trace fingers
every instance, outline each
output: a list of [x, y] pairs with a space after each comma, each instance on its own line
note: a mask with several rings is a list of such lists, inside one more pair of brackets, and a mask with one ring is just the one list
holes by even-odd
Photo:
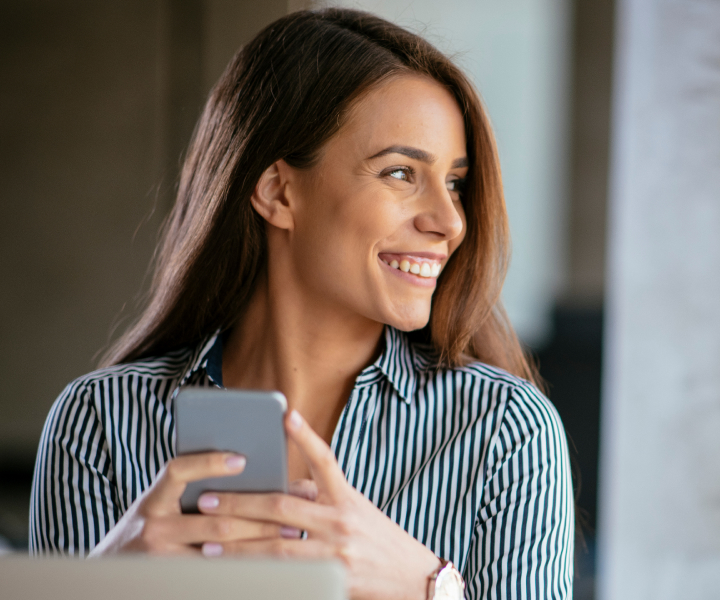
[[187, 484], [192, 481], [213, 477], [233, 475], [240, 473], [244, 470], [246, 462], [245, 458], [236, 454], [215, 452], [179, 456], [173, 459], [164, 466], [151, 488], [145, 501], [145, 510], [154, 515], [170, 514], [179, 512], [179, 500]]
[[207, 543], [202, 545], [202, 553], [206, 556], [211, 557], [227, 555], [265, 556], [279, 558], [301, 558], [328, 559], [337, 558], [337, 554], [332, 547], [325, 543], [317, 540], [301, 540], [276, 539], [272, 540], [261, 540], [235, 541], [223, 543]]
[[334, 508], [287, 494], [273, 493], [268, 494], [232, 493], [206, 493], [201, 496], [198, 503], [199, 510], [205, 514], [222, 515], [256, 521], [269, 522], [280, 524], [302, 530], [314, 531], [324, 529], [329, 519], [334, 518], [335, 512]]
[[344, 475], [338, 464], [334, 454], [325, 441], [312, 430], [297, 411], [291, 410], [285, 420], [286, 429], [290, 437], [297, 445], [304, 459], [310, 470], [317, 487], [334, 497], [347, 489], [348, 485]]
[[147, 550], [148, 554], [158, 556], [199, 556], [202, 552], [201, 548], [190, 546], [172, 544], [168, 544], [160, 548], [152, 548]]
[[145, 545], [150, 548], [166, 544], [177, 546], [195, 544], [206, 542], [226, 542], [236, 540], [241, 540], [288, 537], [299, 537], [301, 531], [283, 527], [275, 523], [254, 521], [240, 518], [223, 516], [189, 515], [174, 515], [166, 517], [156, 518], [146, 521], [142, 534]]
[[318, 493], [317, 486], [313, 480], [305, 479], [300, 479], [294, 481], [289, 484], [288, 493], [292, 495], [312, 501], [315, 501]]

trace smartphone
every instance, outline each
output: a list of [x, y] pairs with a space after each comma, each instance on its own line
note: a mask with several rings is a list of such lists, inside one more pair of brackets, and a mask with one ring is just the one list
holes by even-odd
[[246, 456], [247, 462], [244, 472], [233, 476], [209, 478], [189, 483], [181, 498], [182, 512], [198, 512], [197, 501], [200, 495], [206, 491], [237, 492], [287, 492], [287, 447], [282, 418], [287, 409], [287, 401], [283, 394], [275, 391], [225, 390], [202, 388], [185, 388], [175, 398], [174, 409], [176, 432], [176, 449], [178, 455], [214, 451], [228, 451]]

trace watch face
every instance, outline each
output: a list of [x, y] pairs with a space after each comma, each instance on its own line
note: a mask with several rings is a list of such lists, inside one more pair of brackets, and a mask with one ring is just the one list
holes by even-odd
[[448, 563], [438, 574], [436, 579], [433, 600], [463, 600], [464, 596], [464, 583], [461, 576], [452, 564]]

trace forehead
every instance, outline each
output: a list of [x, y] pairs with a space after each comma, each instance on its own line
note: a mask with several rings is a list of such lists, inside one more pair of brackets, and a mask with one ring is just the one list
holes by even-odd
[[328, 146], [348, 146], [361, 153], [371, 152], [368, 156], [391, 145], [398, 144], [420, 148], [440, 157], [448, 156], [449, 160], [464, 157], [466, 153], [465, 127], [463, 117], [457, 102], [448, 90], [431, 78], [417, 75], [403, 75], [391, 79], [373, 88], [358, 99], [350, 109], [346, 120], [340, 130], [329, 142]]

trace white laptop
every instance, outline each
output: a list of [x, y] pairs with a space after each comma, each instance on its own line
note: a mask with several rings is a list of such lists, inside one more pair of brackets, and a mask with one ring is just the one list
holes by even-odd
[[155, 600], [344, 600], [344, 571], [340, 563], [312, 561], [250, 560], [137, 557], [83, 560], [64, 558], [35, 559], [9, 555], [0, 558], [0, 599], [5, 600], [140, 600], [145, 598]]

